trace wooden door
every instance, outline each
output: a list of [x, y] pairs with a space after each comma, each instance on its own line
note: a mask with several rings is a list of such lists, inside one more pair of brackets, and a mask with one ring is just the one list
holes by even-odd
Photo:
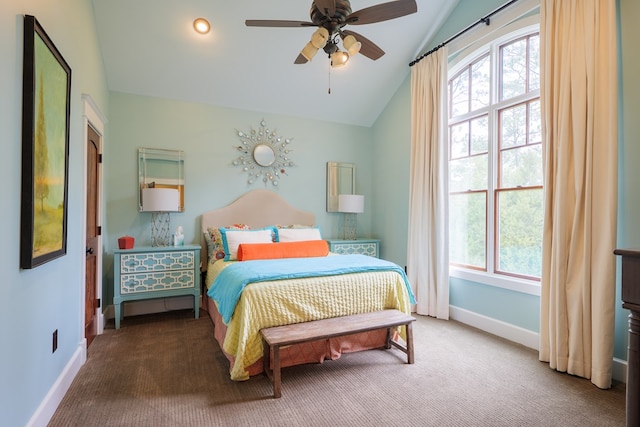
[[100, 230], [98, 222], [99, 167], [100, 161], [100, 135], [88, 124], [87, 135], [87, 181], [86, 198], [87, 202], [86, 211], [86, 266], [85, 289], [85, 336], [88, 347], [97, 334], [98, 311], [97, 285], [98, 283], [97, 268]]

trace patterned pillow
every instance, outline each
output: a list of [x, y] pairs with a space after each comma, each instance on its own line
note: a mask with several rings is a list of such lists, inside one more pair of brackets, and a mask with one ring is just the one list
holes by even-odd
[[[226, 257], [222, 236], [219, 228], [209, 227], [204, 235], [205, 241], [207, 245], [208, 255], [209, 262], [216, 260], [223, 259]], [[225, 229], [238, 230], [250, 230], [250, 227], [245, 224], [234, 224], [224, 227]]]

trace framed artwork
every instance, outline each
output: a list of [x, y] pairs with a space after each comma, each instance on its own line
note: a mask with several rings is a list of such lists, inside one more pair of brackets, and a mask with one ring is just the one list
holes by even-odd
[[24, 21], [22, 164], [20, 263], [21, 269], [31, 269], [66, 254], [69, 148], [71, 69], [35, 17], [25, 14]]

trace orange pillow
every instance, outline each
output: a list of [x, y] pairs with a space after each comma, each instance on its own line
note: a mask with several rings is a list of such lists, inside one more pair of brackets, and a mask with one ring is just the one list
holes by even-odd
[[320, 257], [327, 256], [329, 252], [328, 243], [324, 240], [311, 240], [309, 241], [279, 242], [275, 243], [243, 243], [238, 246], [237, 256], [239, 261], [265, 259], [291, 258], [314, 257]]

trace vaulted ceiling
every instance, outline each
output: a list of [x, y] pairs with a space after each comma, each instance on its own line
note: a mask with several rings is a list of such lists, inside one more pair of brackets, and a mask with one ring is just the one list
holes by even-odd
[[[418, 13], [383, 22], [345, 27], [367, 37], [387, 53], [374, 62], [361, 54], [353, 56], [345, 67], [331, 69], [329, 57], [321, 51], [307, 64], [295, 65], [294, 61], [313, 33], [316, 27], [274, 28], [246, 27], [245, 19], [310, 21], [311, 0], [93, 0], [99, 40], [103, 56], [109, 90], [255, 111], [366, 126], [371, 126], [409, 73], [408, 64], [430, 40], [459, 0], [417, 0]], [[204, 36], [193, 31], [193, 20], [204, 16], [211, 24], [211, 31]], [[351, 0], [351, 9], [355, 11], [386, 2], [382, 0]]]

